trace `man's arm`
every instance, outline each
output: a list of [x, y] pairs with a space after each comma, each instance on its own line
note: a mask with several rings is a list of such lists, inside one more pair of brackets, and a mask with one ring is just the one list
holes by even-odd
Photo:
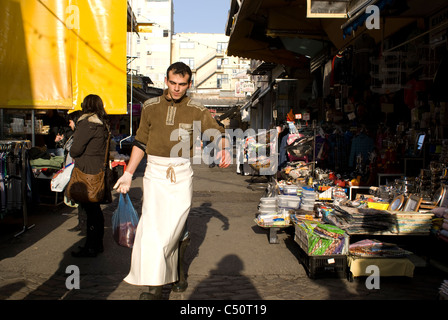
[[117, 192], [126, 194], [130, 189], [132, 181], [132, 178], [139, 164], [143, 158], [146, 152], [137, 146], [133, 146], [128, 164], [125, 171], [120, 179], [119, 178], [114, 186]]

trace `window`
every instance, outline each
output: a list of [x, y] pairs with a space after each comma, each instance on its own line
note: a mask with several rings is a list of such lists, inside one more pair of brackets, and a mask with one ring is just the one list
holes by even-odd
[[222, 88], [223, 83], [224, 84], [228, 84], [228, 75], [226, 74], [220, 74], [222, 75], [217, 75], [217, 88]]
[[227, 58], [223, 58], [225, 59], [217, 59], [217, 69], [220, 70], [221, 70], [221, 69], [223, 65], [228, 65], [229, 63], [229, 59]]
[[180, 49], [194, 49], [195, 47], [195, 46], [194, 42], [188, 41], [181, 41], [180, 44]]
[[217, 53], [225, 53], [225, 52], [227, 49], [228, 43], [226, 42], [218, 42], [217, 45]]
[[168, 37], [169, 35], [169, 30], [165, 29], [163, 31], [163, 37]]
[[194, 58], [190, 58], [184, 57], [185, 58], [180, 58], [179, 61], [185, 63], [187, 65], [192, 69], [194, 69]]

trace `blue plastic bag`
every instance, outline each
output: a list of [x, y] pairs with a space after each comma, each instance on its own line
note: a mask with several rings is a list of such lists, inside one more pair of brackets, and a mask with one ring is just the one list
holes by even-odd
[[132, 248], [134, 243], [135, 235], [139, 219], [136, 211], [133, 206], [128, 194], [122, 195], [124, 194], [120, 193], [119, 201], [117, 209], [113, 212], [112, 221], [113, 235], [114, 239], [118, 245], [130, 248]]

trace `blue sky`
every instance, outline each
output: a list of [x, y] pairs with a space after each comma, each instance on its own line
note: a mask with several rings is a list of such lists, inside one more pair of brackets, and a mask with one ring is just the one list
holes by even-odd
[[231, 1], [229, 0], [174, 0], [174, 33], [219, 33], [224, 34]]

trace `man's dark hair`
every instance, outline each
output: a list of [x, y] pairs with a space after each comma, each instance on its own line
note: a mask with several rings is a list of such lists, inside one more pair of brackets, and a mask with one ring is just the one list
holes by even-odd
[[180, 74], [183, 76], [188, 75], [189, 77], [188, 83], [189, 82], [191, 82], [192, 78], [192, 72], [189, 66], [182, 62], [176, 62], [174, 63], [168, 67], [166, 76], [168, 80], [169, 78], [169, 72], [173, 70], [173, 74]]

